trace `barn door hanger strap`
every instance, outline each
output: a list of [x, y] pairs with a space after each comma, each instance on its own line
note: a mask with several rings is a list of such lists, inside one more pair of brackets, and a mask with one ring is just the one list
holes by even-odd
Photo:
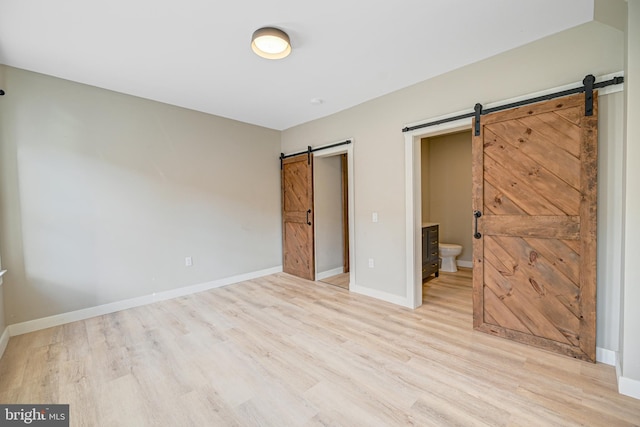
[[479, 103], [475, 105], [474, 112], [459, 115], [417, 125], [403, 128], [402, 131], [406, 132], [467, 118], [474, 117], [475, 121], [474, 132], [475, 136], [480, 136], [480, 116], [499, 111], [510, 109], [522, 106], [566, 96], [584, 92], [585, 94], [585, 116], [589, 116], [593, 115], [593, 91], [607, 86], [620, 84], [624, 82], [624, 76], [617, 76], [607, 80], [596, 83], [594, 75], [588, 75], [582, 81], [583, 85], [578, 87], [527, 99], [520, 101], [494, 107], [483, 109], [483, 105]]
[[593, 92], [595, 80], [594, 76], [590, 74], [584, 77], [583, 83], [585, 91], [585, 116], [593, 116]]
[[478, 136], [480, 135], [480, 117], [482, 114], [483, 105], [479, 103], [477, 103], [474, 108], [475, 114], [474, 113], [475, 119], [475, 135]]

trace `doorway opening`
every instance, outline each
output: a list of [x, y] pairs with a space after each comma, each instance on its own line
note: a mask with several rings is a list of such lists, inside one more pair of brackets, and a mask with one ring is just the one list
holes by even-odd
[[[473, 259], [472, 230], [470, 218], [472, 210], [472, 133], [467, 130], [462, 132], [448, 133], [431, 137], [421, 138], [421, 217], [422, 221], [423, 255], [423, 270], [422, 279], [428, 285], [429, 280], [438, 276], [440, 272], [453, 274], [459, 268], [471, 268]], [[456, 257], [444, 256], [439, 251], [440, 245], [445, 245], [450, 250], [461, 251]]]
[[352, 231], [350, 201], [352, 197], [352, 183], [350, 179], [351, 171], [349, 166], [350, 158], [348, 149], [336, 152], [328, 151], [316, 154], [314, 158], [314, 199], [316, 275], [316, 280], [346, 289], [350, 288], [352, 274], [351, 259], [353, 253], [350, 249], [353, 241], [351, 237]]
[[[357, 289], [355, 273], [355, 264], [354, 176], [353, 139], [343, 141], [315, 148], [309, 146], [307, 151], [280, 156], [281, 165], [283, 256], [283, 272], [312, 281], [340, 275], [339, 284], [349, 290]], [[316, 205], [319, 205], [322, 218], [323, 210], [331, 210], [332, 214], [339, 219], [335, 220], [337, 237], [325, 241], [323, 234], [320, 238], [320, 248], [317, 247], [316, 236], [325, 232], [323, 218], [319, 229], [316, 223]], [[338, 261], [332, 266], [327, 268], [323, 254], [332, 250], [339, 254]], [[318, 163], [325, 174], [315, 180], [314, 165]], [[320, 191], [320, 197], [313, 195], [316, 188], [316, 180]], [[333, 187], [326, 180], [337, 182]], [[327, 197], [336, 201], [330, 203], [326, 202]], [[318, 265], [317, 253], [322, 254]], [[328, 187], [328, 191], [324, 192], [324, 187]], [[337, 206], [333, 210], [330, 205]], [[332, 174], [332, 170], [338, 174]]]
[[418, 129], [405, 133], [405, 152], [406, 172], [405, 181], [406, 193], [405, 197], [406, 203], [406, 245], [407, 260], [406, 269], [407, 275], [406, 306], [416, 308], [422, 305], [423, 291], [422, 281], [423, 253], [422, 227], [423, 223], [422, 166], [422, 140], [462, 132], [470, 132], [472, 123], [471, 117], [457, 120], [430, 127]]

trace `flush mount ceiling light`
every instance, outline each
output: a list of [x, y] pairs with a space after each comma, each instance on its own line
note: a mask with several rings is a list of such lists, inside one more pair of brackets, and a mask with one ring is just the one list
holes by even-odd
[[281, 30], [271, 27], [265, 27], [257, 30], [253, 33], [251, 46], [253, 51], [259, 56], [268, 59], [283, 59], [291, 53], [291, 48], [289, 36]]

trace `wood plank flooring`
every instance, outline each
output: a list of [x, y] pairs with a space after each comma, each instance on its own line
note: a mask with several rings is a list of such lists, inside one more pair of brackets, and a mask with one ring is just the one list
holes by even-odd
[[11, 338], [0, 364], [0, 403], [70, 403], [71, 426], [406, 426], [627, 426], [640, 424], [640, 401], [617, 394], [613, 367], [580, 361], [472, 331], [470, 274], [463, 271], [426, 282], [425, 305], [412, 311], [318, 282], [311, 282], [280, 274]]
[[342, 273], [337, 275], [322, 279], [321, 282], [340, 287], [344, 289], [349, 289], [350, 277], [350, 273]]

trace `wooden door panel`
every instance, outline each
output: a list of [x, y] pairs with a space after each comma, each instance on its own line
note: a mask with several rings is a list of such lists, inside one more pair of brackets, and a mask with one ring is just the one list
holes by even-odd
[[512, 174], [510, 165], [506, 164], [501, 164], [487, 155], [484, 159], [484, 164], [485, 174], [484, 179], [492, 185], [503, 194], [517, 206], [530, 215], [561, 215], [562, 211], [550, 203], [543, 197], [529, 197], [529, 185], [527, 181], [519, 178]]
[[[574, 321], [575, 315], [570, 317], [564, 304], [559, 298], [561, 294], [555, 295], [545, 288], [544, 278], [529, 269], [521, 269], [519, 263], [522, 261], [514, 257], [509, 261], [514, 267], [510, 269], [503, 269], [495, 257], [486, 257], [485, 275], [487, 288], [492, 290], [504, 305], [509, 309], [520, 308], [515, 312], [516, 318], [522, 314], [528, 318], [536, 319], [535, 323], [524, 322], [532, 332], [539, 336], [563, 340], [564, 332], [556, 333], [560, 331], [575, 331], [577, 327]], [[571, 289], [565, 289], [566, 299], [571, 296]]]
[[307, 170], [309, 166], [306, 162], [306, 155], [305, 158], [297, 161], [283, 163], [283, 175], [286, 182], [283, 194], [284, 212], [291, 216], [303, 216], [309, 208], [309, 196]]
[[348, 273], [350, 270], [349, 237], [349, 203], [348, 190], [349, 186], [348, 175], [348, 157], [346, 153], [340, 155], [341, 159], [341, 175], [342, 197], [342, 224], [343, 246], [343, 273]]
[[525, 238], [525, 241], [532, 246], [546, 259], [554, 265], [559, 271], [570, 279], [577, 287], [579, 284], [579, 255], [568, 245], [566, 240], [535, 238]]
[[562, 242], [570, 248], [578, 255], [580, 255], [581, 251], [581, 242], [578, 240], [562, 240]]
[[315, 280], [315, 262], [313, 224], [313, 156], [304, 155], [283, 159], [281, 179], [282, 185], [283, 250], [283, 271], [290, 274], [309, 280]]
[[[492, 124], [485, 127], [493, 135], [501, 135], [503, 139], [508, 140], [516, 148], [544, 167], [575, 188], [580, 188], [580, 160], [556, 144], [555, 141], [566, 137], [547, 125], [536, 126], [536, 132], [532, 132], [535, 125], [529, 117], [521, 119], [508, 122], [501, 122]], [[550, 162], [550, 158], [555, 160]], [[498, 141], [490, 141], [495, 143]]]
[[506, 215], [513, 214], [525, 214], [526, 212], [518, 206], [502, 192], [498, 190], [489, 182], [485, 180], [484, 185], [484, 191], [483, 195], [484, 199], [484, 206], [488, 213], [495, 214], [495, 215], [502, 214]]
[[[544, 312], [548, 318], [559, 325], [563, 329], [568, 329], [573, 323], [576, 314], [557, 299], [561, 297], [576, 301], [579, 296], [579, 289], [577, 281], [573, 281], [568, 277], [564, 275], [550, 262], [538, 254], [537, 249], [527, 245], [521, 238], [503, 237], [488, 237], [486, 242], [488, 251], [495, 251], [496, 246], [500, 246], [502, 252], [507, 255], [513, 268], [505, 278], [510, 283], [510, 288], [521, 292], [522, 296], [530, 303], [536, 306], [538, 310]], [[574, 316], [569, 316], [568, 309]]]
[[[309, 262], [311, 255], [309, 246], [307, 243], [307, 234], [309, 226], [303, 222], [287, 222], [285, 225], [285, 234], [287, 237], [285, 244], [283, 266], [287, 266], [285, 272], [301, 277], [308, 278]], [[309, 280], [315, 280], [312, 278]]]
[[594, 95], [594, 116], [584, 117], [584, 96], [582, 94], [482, 116], [480, 136], [473, 137], [473, 207], [483, 213], [478, 222], [481, 238], [474, 240], [474, 327], [482, 331], [586, 360], [595, 361], [595, 243], [597, 139], [597, 94]]
[[[583, 116], [583, 110], [576, 106], [577, 107], [562, 109], [564, 110], [557, 110], [553, 113], [562, 117], [569, 122], [575, 125], [579, 126]], [[577, 152], [576, 156], [580, 154]]]
[[580, 197], [578, 189], [568, 184], [559, 177], [548, 170], [544, 166], [530, 158], [520, 150], [492, 133], [491, 139], [497, 142], [485, 143], [485, 155], [501, 165], [509, 165], [511, 174], [521, 182], [526, 182], [529, 187], [525, 191], [536, 191], [543, 195], [546, 201], [567, 215], [578, 215]]
[[[534, 117], [524, 117], [519, 122], [528, 127], [535, 127], [539, 129], [541, 134], [548, 140], [553, 141], [555, 146], [564, 150], [576, 158], [580, 157], [580, 145], [578, 142], [580, 139], [580, 128], [577, 122], [572, 122], [566, 119], [566, 115], [553, 113], [549, 113], [539, 114]], [[573, 118], [574, 114], [578, 115], [580, 112], [580, 107], [569, 108], [574, 113], [567, 114]], [[558, 120], [558, 117], [561, 117], [565, 120]], [[547, 125], [545, 126], [537, 126], [539, 125]], [[561, 138], [557, 138], [560, 134]]]
[[533, 216], [528, 216], [528, 221], [523, 221], [523, 215], [486, 215], [483, 221], [483, 229], [486, 234], [508, 236], [521, 236], [547, 238], [562, 239], [578, 239], [580, 235], [580, 221], [579, 217], [569, 216], [551, 216], [547, 215]]
[[502, 303], [499, 296], [494, 293], [491, 288], [487, 287], [484, 292], [485, 304], [485, 321], [489, 324], [497, 325], [506, 324], [510, 324], [512, 329], [524, 333], [532, 333], [521, 320], [514, 314], [512, 310]]

